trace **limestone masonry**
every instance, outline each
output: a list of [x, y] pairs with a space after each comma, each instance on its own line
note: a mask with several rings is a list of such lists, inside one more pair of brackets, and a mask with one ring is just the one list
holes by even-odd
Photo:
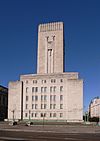
[[38, 121], [42, 120], [53, 121], [79, 122], [83, 122], [83, 80], [78, 78], [78, 73], [76, 72], [64, 72], [64, 31], [64, 27], [63, 22], [53, 22], [55, 23], [40, 24], [38, 28], [38, 53], [37, 60], [38, 58], [37, 70], [37, 74], [33, 74], [23, 75], [20, 76], [20, 80], [15, 82], [9, 82], [8, 106], [8, 119], [11, 120], [29, 120]]

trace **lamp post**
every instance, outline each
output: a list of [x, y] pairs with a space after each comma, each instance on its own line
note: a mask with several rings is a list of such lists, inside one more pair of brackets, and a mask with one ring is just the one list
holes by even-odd
[[14, 116], [15, 110], [12, 111], [13, 115], [13, 123], [14, 121]]
[[31, 111], [29, 109], [29, 123], [31, 118], [30, 117], [30, 115]]

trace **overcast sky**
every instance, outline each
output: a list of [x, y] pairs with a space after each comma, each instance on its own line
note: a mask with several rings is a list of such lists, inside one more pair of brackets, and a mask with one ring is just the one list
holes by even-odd
[[65, 49], [65, 70], [69, 72], [79, 72], [80, 76], [84, 81], [84, 104], [85, 110], [88, 106], [88, 105], [93, 98], [100, 95], [100, 0], [0, 0], [0, 85], [7, 86], [9, 81], [14, 81], [19, 80], [19, 77], [21, 74], [36, 73], [37, 53], [37, 30], [38, 24], [42, 23], [60, 21], [64, 21]]

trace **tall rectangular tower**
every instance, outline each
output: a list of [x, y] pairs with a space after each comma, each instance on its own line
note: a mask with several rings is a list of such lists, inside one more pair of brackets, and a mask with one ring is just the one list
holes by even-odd
[[63, 23], [61, 22], [53, 22], [55, 23], [40, 24], [38, 30], [38, 60], [37, 69], [37, 73], [42, 74], [47, 73], [45, 74], [52, 73], [63, 73], [64, 63], [64, 42], [62, 41], [64, 41], [63, 37], [64, 39], [63, 28]]

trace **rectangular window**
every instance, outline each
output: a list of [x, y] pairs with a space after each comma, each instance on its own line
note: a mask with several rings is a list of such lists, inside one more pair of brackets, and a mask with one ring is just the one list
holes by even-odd
[[44, 92], [48, 91], [47, 90], [47, 87], [44, 87]]
[[50, 117], [52, 117], [52, 113], [50, 113]]
[[44, 96], [44, 101], [48, 100], [47, 99], [47, 96], [45, 94]]
[[60, 101], [64, 100], [63, 99], [63, 95], [60, 95]]
[[35, 90], [35, 87], [32, 87], [32, 91], [34, 94]]
[[50, 109], [52, 109], [52, 104], [50, 104]]
[[47, 107], [46, 103], [45, 105], [44, 103], [44, 109], [48, 108]]
[[28, 84], [28, 80], [26, 80], [26, 84]]
[[42, 105], [41, 103], [41, 109], [45, 108], [44, 107], [43, 103]]
[[56, 113], [53, 113], [53, 117], [56, 117]]
[[34, 101], [34, 96], [32, 96], [32, 101]]
[[38, 96], [36, 94], [35, 99], [35, 101], [38, 101]]
[[34, 117], [34, 113], [33, 114], [32, 112], [31, 117]]
[[63, 113], [60, 113], [60, 117], [63, 117]]
[[25, 117], [29, 116], [27, 115], [29, 114], [25, 113]]
[[34, 104], [32, 104], [32, 109], [34, 109]]
[[56, 95], [53, 96], [53, 101], [56, 101]]
[[52, 97], [54, 96], [50, 95], [50, 101], [52, 101]]
[[26, 87], [26, 93], [28, 93], [28, 87]]
[[37, 82], [37, 80], [33, 80], [33, 84], [36, 84]]
[[53, 91], [55, 92], [56, 91], [56, 87], [55, 85]]
[[37, 113], [35, 113], [35, 117], [37, 117]]
[[63, 79], [60, 79], [60, 82], [63, 82]]
[[28, 96], [26, 96], [26, 101], [28, 101]]
[[26, 109], [28, 109], [28, 104], [26, 104]]
[[44, 98], [42, 94], [41, 96], [41, 101], [43, 101], [43, 97]]
[[38, 92], [38, 87], [36, 87], [35, 90], [35, 92]]
[[60, 104], [60, 109], [63, 109], [63, 104]]
[[53, 87], [50, 87], [50, 92], [52, 92]]
[[38, 107], [37, 103], [36, 105], [35, 103], [35, 109], [39, 108]]
[[57, 108], [56, 107], [56, 104], [53, 104], [53, 109]]
[[43, 89], [45, 88], [41, 87], [41, 93], [43, 93]]
[[64, 91], [63, 90], [63, 86], [60, 86], [60, 92]]

